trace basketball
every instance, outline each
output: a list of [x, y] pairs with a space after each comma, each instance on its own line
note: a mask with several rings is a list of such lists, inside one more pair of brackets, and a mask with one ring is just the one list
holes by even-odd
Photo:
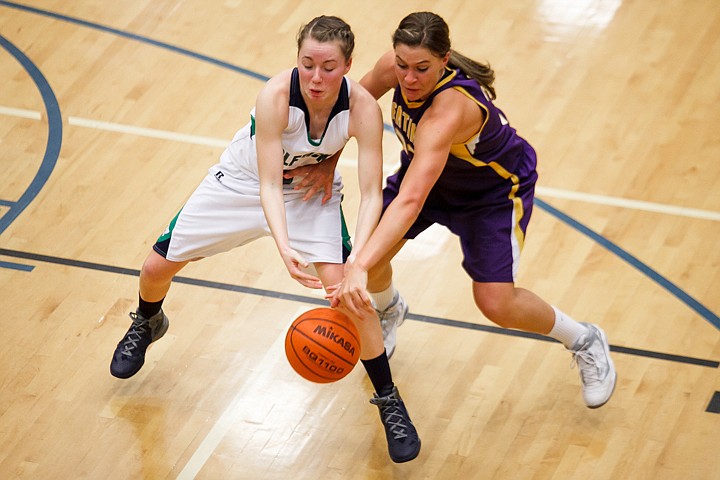
[[292, 368], [300, 375], [310, 381], [318, 383], [327, 383], [334, 382], [343, 378], [353, 369], [360, 357], [360, 349], [359, 332], [351, 319], [341, 312], [328, 308], [316, 308], [302, 314], [294, 320], [288, 330], [285, 341], [285, 353]]

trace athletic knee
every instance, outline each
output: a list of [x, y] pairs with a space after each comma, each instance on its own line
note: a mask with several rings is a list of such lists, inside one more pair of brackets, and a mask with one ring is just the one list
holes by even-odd
[[517, 325], [514, 319], [512, 297], [506, 294], [501, 294], [500, 292], [486, 291], [475, 291], [474, 298], [476, 305], [486, 318], [498, 325], [504, 328], [513, 328]]
[[171, 262], [153, 251], [147, 258], [143, 264], [140, 276], [143, 281], [154, 284], [167, 283], [171, 281], [174, 276], [186, 263]]

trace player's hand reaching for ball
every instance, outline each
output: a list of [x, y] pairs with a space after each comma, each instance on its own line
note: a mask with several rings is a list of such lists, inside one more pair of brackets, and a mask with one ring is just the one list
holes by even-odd
[[296, 251], [292, 249], [288, 249], [281, 252], [281, 256], [291, 277], [302, 285], [309, 288], [318, 289], [322, 288], [322, 284], [319, 278], [309, 274], [303, 269], [309, 267], [309, 263]]
[[352, 255], [345, 264], [344, 275], [344, 279], [340, 284], [328, 288], [328, 293], [327, 297], [330, 301], [333, 308], [337, 307], [341, 305], [346, 309], [359, 317], [363, 317], [369, 309], [374, 309], [371, 298], [367, 290], [368, 272], [354, 261]]

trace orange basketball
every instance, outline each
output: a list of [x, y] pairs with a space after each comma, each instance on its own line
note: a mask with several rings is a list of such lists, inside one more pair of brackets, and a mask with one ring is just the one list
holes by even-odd
[[296, 372], [306, 379], [318, 383], [328, 383], [336, 381], [346, 376], [355, 366], [360, 356], [360, 348], [359, 333], [353, 321], [341, 312], [328, 308], [317, 308], [304, 313], [294, 320], [287, 332], [285, 343], [285, 350], [289, 363]]

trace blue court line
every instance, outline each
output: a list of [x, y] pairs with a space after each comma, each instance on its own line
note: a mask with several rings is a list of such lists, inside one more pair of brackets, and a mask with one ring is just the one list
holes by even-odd
[[0, 199], [0, 206], [5, 207], [11, 207], [17, 203], [13, 201], [9, 201]]
[[3, 202], [3, 206], [10, 206], [9, 210], [0, 218], [0, 235], [4, 232], [8, 227], [37, 196], [49, 178], [55, 167], [59, 154], [62, 141], [62, 119], [57, 99], [49, 84], [38, 68], [22, 52], [0, 34], [0, 45], [12, 55], [18, 61], [31, 77], [42, 97], [48, 120], [48, 134], [46, 150], [40, 166], [35, 176], [26, 190], [16, 202]]
[[[123, 37], [129, 39], [146, 43], [205, 62], [234, 71], [258, 80], [265, 82], [270, 79], [270, 77], [218, 59], [190, 50], [152, 39], [148, 37], [128, 32], [104, 25], [91, 22], [81, 19], [60, 14], [17, 3], [0, 0], [0, 4], [9, 7], [71, 23]], [[395, 132], [392, 126], [385, 124], [384, 129], [390, 132]]]
[[[720, 330], [720, 318], [715, 314], [681, 289], [645, 264], [621, 248], [560, 211], [539, 199], [535, 197], [535, 204], [542, 209], [591, 238], [615, 254], [646, 275], [684, 303], [703, 318]], [[87, 21], [11, 2], [0, 0], [0, 5], [18, 9], [99, 30], [156, 46], [247, 75], [265, 82], [269, 77], [192, 51], [174, 46], [145, 37]], [[392, 127], [385, 125], [386, 130], [393, 131]], [[5, 230], [0, 222], [0, 234]]]
[[184, 55], [225, 68], [229, 69], [262, 81], [267, 81], [269, 77], [243, 68], [196, 52], [162, 42], [154, 40], [150, 38], [127, 32], [103, 25], [56, 13], [17, 3], [0, 0], [0, 4], [9, 7], [79, 25], [149, 44]]
[[707, 308], [680, 288], [643, 262], [620, 247], [569, 216], [537, 198], [534, 199], [535, 204], [562, 221], [590, 238], [644, 274], [649, 278], [658, 284], [684, 303], [699, 315], [719, 329], [720, 329], [720, 318]]
[[15, 263], [12, 262], [0, 261], [0, 268], [4, 268], [9, 269], [23, 271], [28, 272], [32, 271], [35, 267], [34, 266]]

